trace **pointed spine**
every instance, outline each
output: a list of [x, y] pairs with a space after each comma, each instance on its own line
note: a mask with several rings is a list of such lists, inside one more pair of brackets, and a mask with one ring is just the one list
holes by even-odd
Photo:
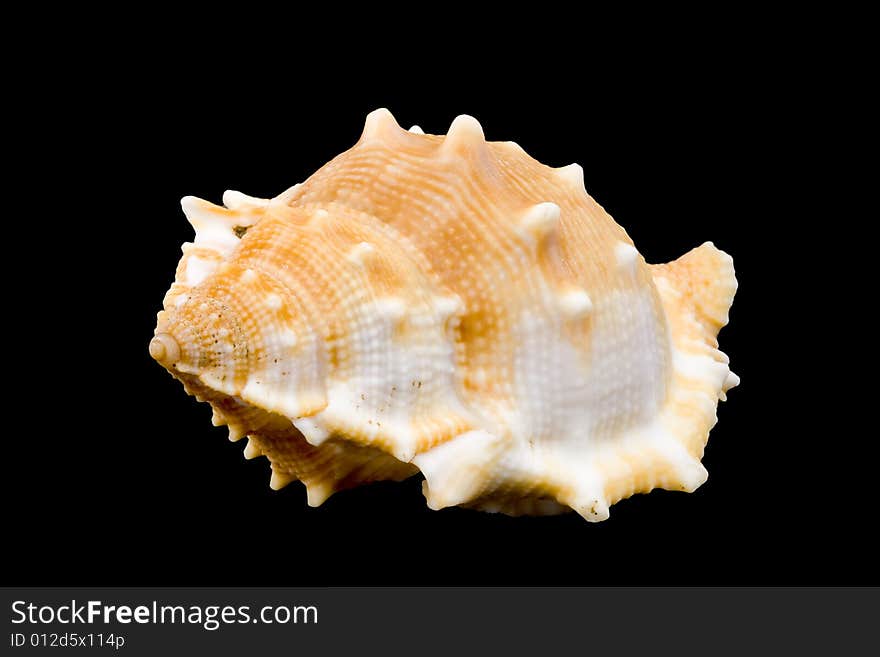
[[560, 179], [564, 180], [572, 186], [577, 187], [580, 191], [585, 191], [584, 176], [583, 168], [578, 163], [574, 163], [557, 169], [557, 174]]
[[271, 202], [267, 199], [253, 197], [234, 190], [226, 190], [222, 196], [223, 203], [229, 210], [244, 210], [262, 208], [266, 207]]
[[442, 144], [442, 152], [447, 155], [459, 155], [464, 152], [476, 152], [486, 150], [485, 137], [481, 125], [474, 117], [467, 115], [460, 115], [454, 119]]
[[287, 474], [273, 469], [270, 480], [270, 488], [273, 490], [280, 490], [298, 479], [293, 475]]
[[336, 490], [333, 481], [329, 480], [311, 482], [307, 484], [307, 502], [310, 507], [318, 507], [330, 497]]
[[197, 232], [207, 225], [228, 224], [233, 214], [230, 210], [216, 205], [205, 200], [192, 196], [185, 196], [180, 200], [181, 207], [186, 217], [189, 222]]
[[250, 460], [258, 457], [263, 455], [261, 448], [257, 445], [256, 440], [252, 437], [248, 437], [248, 441], [243, 453], [245, 459]]
[[385, 108], [380, 108], [369, 113], [366, 118], [364, 128], [361, 137], [362, 142], [376, 141], [380, 142], [385, 140], [389, 137], [399, 133], [403, 130], [398, 124], [389, 110]]
[[727, 397], [726, 393], [731, 389], [739, 385], [740, 381], [740, 377], [731, 371], [729, 371], [722, 385], [722, 388], [719, 394], [720, 401], [727, 401]]
[[726, 392], [732, 388], [738, 386], [740, 383], [740, 377], [733, 372], [729, 371], [723, 385], [724, 392]]

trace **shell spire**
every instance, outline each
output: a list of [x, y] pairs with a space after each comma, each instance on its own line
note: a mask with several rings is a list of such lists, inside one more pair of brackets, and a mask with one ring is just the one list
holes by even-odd
[[608, 519], [610, 506], [627, 497], [657, 488], [691, 492], [709, 476], [701, 461], [718, 404], [739, 381], [718, 346], [718, 332], [726, 324], [737, 285], [732, 258], [708, 242], [668, 264], [648, 265], [622, 228], [584, 190], [584, 171], [577, 163], [555, 170], [540, 164], [513, 142], [487, 142], [480, 122], [468, 115], [457, 116], [444, 136], [402, 129], [386, 108], [369, 113], [359, 142], [303, 181], [269, 200], [227, 190], [220, 206], [189, 196], [180, 203], [197, 235], [186, 245], [149, 346], [150, 355], [183, 384], [186, 392], [213, 406], [213, 424], [228, 426], [230, 441], [247, 436], [244, 458], [267, 457], [273, 490], [301, 480], [313, 507], [342, 490], [376, 481], [397, 481], [422, 473], [425, 499], [432, 510], [455, 506], [514, 515], [550, 515], [574, 511], [590, 522]]

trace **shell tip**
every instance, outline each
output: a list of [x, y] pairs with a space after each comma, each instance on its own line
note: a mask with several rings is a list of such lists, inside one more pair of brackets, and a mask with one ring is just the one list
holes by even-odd
[[638, 251], [633, 245], [620, 241], [615, 247], [615, 256], [618, 268], [624, 271], [631, 272], [635, 271], [636, 264], [638, 259]]

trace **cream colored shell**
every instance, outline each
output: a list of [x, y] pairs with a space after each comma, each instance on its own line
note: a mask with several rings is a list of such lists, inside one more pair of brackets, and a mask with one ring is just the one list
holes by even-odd
[[731, 258], [708, 243], [667, 265], [647, 265], [623, 229], [585, 192], [579, 165], [553, 169], [535, 161], [513, 142], [486, 142], [477, 120], [460, 115], [444, 137], [400, 128], [386, 109], [369, 114], [361, 140], [301, 184], [268, 201], [227, 191], [221, 207], [187, 196], [182, 207], [197, 233], [194, 242], [185, 245], [174, 283], [166, 296], [149, 352], [198, 398], [214, 406], [214, 424], [227, 424], [233, 441], [248, 435], [245, 457], [268, 456], [274, 489], [300, 479], [307, 487], [309, 504], [318, 505], [335, 491], [371, 481], [425, 475], [424, 491], [430, 508], [460, 505], [513, 514], [553, 514], [573, 509], [590, 521], [605, 520], [614, 501], [655, 488], [693, 491], [707, 479], [701, 460], [718, 401], [737, 381], [716, 341], [737, 288]]

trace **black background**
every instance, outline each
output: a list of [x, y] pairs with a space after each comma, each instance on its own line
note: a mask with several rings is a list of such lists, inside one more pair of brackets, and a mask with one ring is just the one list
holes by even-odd
[[[427, 56], [438, 48], [417, 35], [386, 37], [386, 49], [354, 48], [336, 61], [320, 49], [282, 49], [255, 63], [241, 61], [235, 46], [165, 51], [190, 37], [176, 30], [79, 50], [75, 61], [58, 58], [51, 80], [52, 111], [33, 128], [21, 128], [35, 143], [25, 167], [38, 193], [27, 216], [49, 216], [53, 283], [29, 283], [45, 302], [28, 328], [29, 344], [41, 345], [23, 368], [37, 412], [12, 407], [5, 484], [9, 490], [4, 521], [16, 537], [6, 541], [7, 580], [17, 585], [702, 584], [854, 584], [876, 580], [850, 465], [836, 463], [848, 430], [824, 394], [838, 382], [818, 383], [826, 360], [804, 317], [817, 295], [803, 279], [825, 264], [804, 241], [808, 234], [789, 201], [787, 166], [782, 161], [798, 122], [784, 101], [791, 78], [789, 60], [756, 55], [761, 33], [712, 30], [696, 35], [685, 30], [644, 44], [644, 48], [571, 46], [512, 39], [478, 54], [467, 46], [476, 35], [460, 31], [437, 62]], [[516, 140], [532, 157], [552, 166], [581, 163], [587, 190], [625, 227], [648, 262], [666, 262], [708, 239], [734, 257], [740, 287], [720, 343], [743, 382], [722, 405], [704, 459], [710, 480], [693, 495], [658, 491], [613, 505], [609, 521], [591, 525], [575, 514], [548, 518], [512, 518], [458, 509], [429, 511], [418, 480], [373, 485], [334, 495], [320, 509], [309, 508], [299, 483], [273, 493], [266, 459], [246, 461], [202, 406], [148, 356], [147, 345], [183, 243], [193, 237], [177, 201], [189, 193], [218, 203], [225, 188], [269, 198], [309, 175], [331, 157], [355, 144], [368, 111], [387, 106], [404, 128], [417, 123], [429, 133], [442, 133], [460, 112], [478, 117], [489, 140]]]

